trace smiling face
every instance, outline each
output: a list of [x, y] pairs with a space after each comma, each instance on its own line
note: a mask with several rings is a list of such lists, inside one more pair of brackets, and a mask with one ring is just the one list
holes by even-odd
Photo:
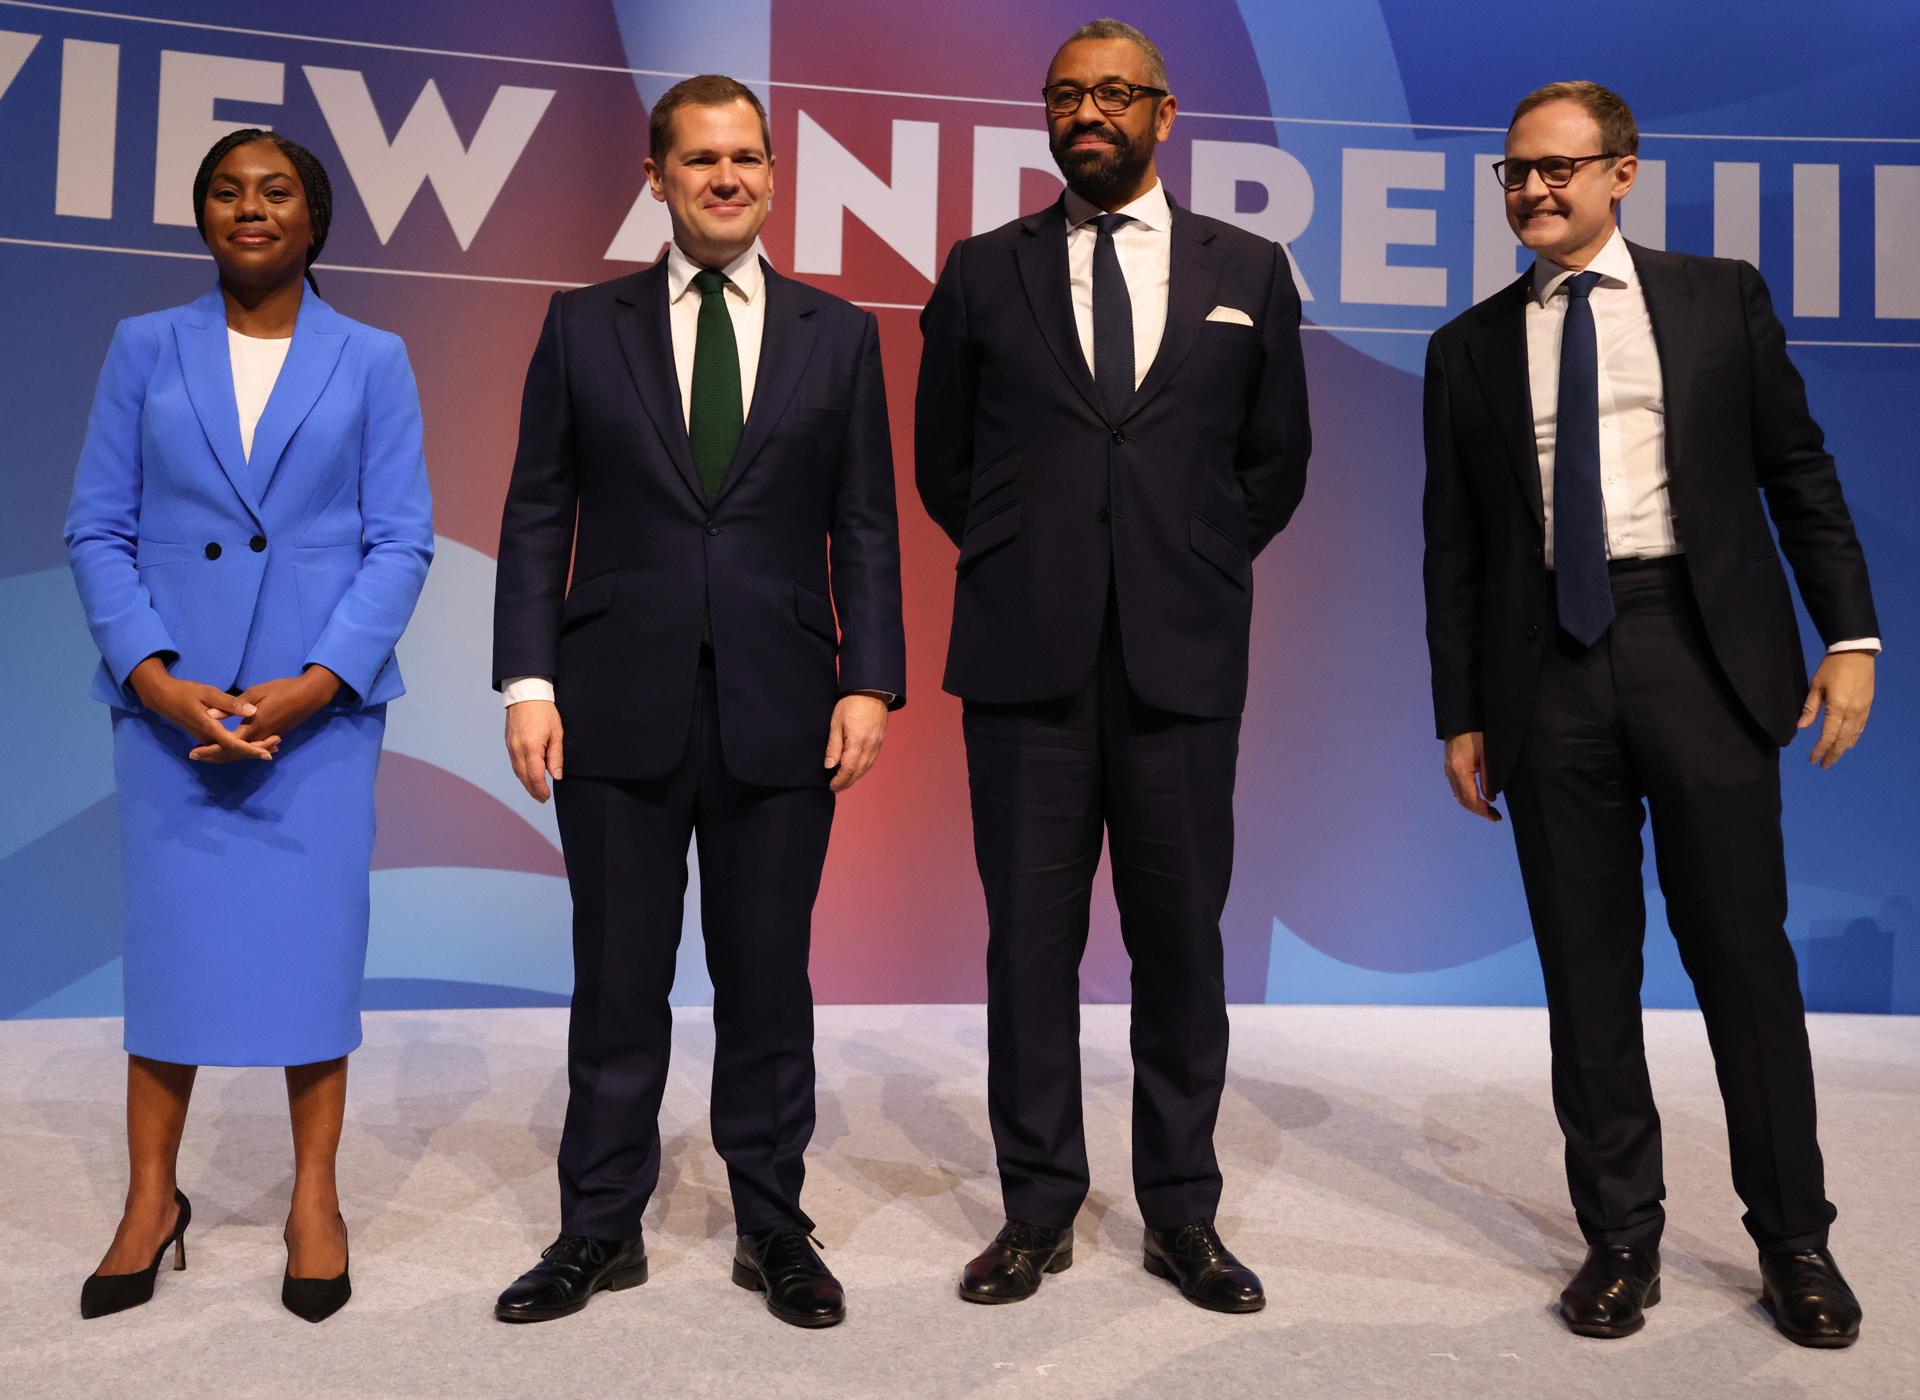
[[205, 239], [225, 282], [262, 289], [299, 280], [307, 266], [307, 254], [313, 243], [313, 230], [304, 187], [292, 164], [272, 142], [258, 141], [234, 148], [221, 161], [210, 179], [203, 211]]
[[752, 246], [766, 219], [773, 187], [772, 165], [758, 113], [744, 100], [717, 105], [687, 105], [672, 112], [672, 144], [661, 161], [648, 157], [645, 168], [653, 195], [667, 204], [676, 242], [693, 261], [710, 268], [721, 268]]
[[1137, 44], [1125, 39], [1085, 39], [1067, 43], [1054, 57], [1044, 84], [1071, 84], [1087, 92], [1076, 111], [1063, 115], [1048, 114], [1050, 145], [1055, 160], [1070, 187], [1088, 201], [1108, 210], [1119, 208], [1148, 190], [1157, 178], [1154, 169], [1156, 145], [1167, 139], [1176, 111], [1175, 99], [1140, 96], [1124, 111], [1116, 114], [1103, 113], [1095, 104], [1090, 90], [1101, 83], [1153, 84], [1145, 54]]
[[[1565, 188], [1549, 189], [1536, 171], [1520, 189], [1505, 192], [1507, 218], [1520, 242], [1531, 251], [1565, 267], [1581, 268], [1605, 245], [1614, 228], [1614, 204], [1631, 190], [1637, 170], [1637, 157], [1626, 156], [1616, 161], [1593, 161], [1579, 166]], [[1505, 153], [1509, 159], [1538, 160], [1548, 156], [1585, 157], [1607, 150], [1598, 122], [1586, 109], [1573, 101], [1556, 101], [1534, 108], [1515, 121], [1506, 138]]]

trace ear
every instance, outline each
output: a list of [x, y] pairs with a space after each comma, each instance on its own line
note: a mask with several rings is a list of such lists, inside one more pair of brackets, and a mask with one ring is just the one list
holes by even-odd
[[1638, 159], [1636, 155], [1628, 155], [1617, 161], [1612, 171], [1611, 199], [1617, 203], [1627, 195], [1633, 187], [1637, 176]]
[[1156, 113], [1155, 135], [1158, 142], [1168, 141], [1171, 128], [1177, 113], [1177, 100], [1171, 94], [1160, 100], [1160, 106]]
[[655, 200], [664, 202], [665, 198], [663, 183], [663, 173], [659, 165], [651, 155], [644, 160], [643, 167], [650, 191]]

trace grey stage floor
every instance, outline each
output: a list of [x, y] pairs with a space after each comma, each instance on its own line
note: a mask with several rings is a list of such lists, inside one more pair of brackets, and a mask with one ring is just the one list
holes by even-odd
[[501, 1011], [372, 1014], [354, 1073], [342, 1164], [356, 1294], [346, 1311], [316, 1329], [278, 1306], [289, 1161], [283, 1091], [274, 1071], [205, 1071], [184, 1149], [182, 1178], [196, 1205], [186, 1273], [163, 1273], [155, 1301], [123, 1316], [81, 1323], [76, 1293], [108, 1238], [123, 1188], [119, 1025], [107, 1020], [0, 1024], [0, 1391], [9, 1396], [974, 1396], [1907, 1396], [1920, 1392], [1914, 1305], [1920, 1277], [1920, 1021], [1817, 1017], [1812, 1026], [1839, 1255], [1868, 1311], [1864, 1340], [1849, 1353], [1812, 1353], [1785, 1344], [1754, 1304], [1756, 1270], [1727, 1177], [1724, 1126], [1697, 1016], [1650, 1014], [1647, 1037], [1666, 1130], [1669, 1189], [1664, 1301], [1640, 1337], [1606, 1344], [1569, 1337], [1547, 1309], [1581, 1250], [1566, 1206], [1547, 1085], [1544, 1014], [1501, 1010], [1235, 1008], [1232, 1075], [1217, 1135], [1227, 1182], [1220, 1223], [1231, 1245], [1264, 1275], [1272, 1304], [1253, 1318], [1203, 1314], [1139, 1268], [1140, 1223], [1128, 1186], [1126, 1008], [1088, 1009], [1084, 1038], [1093, 1189], [1074, 1267], [1020, 1307], [968, 1307], [953, 1297], [955, 1271], [1000, 1221], [984, 1107], [984, 1017], [979, 1007], [824, 1008], [819, 1015], [820, 1111], [807, 1202], [851, 1300], [847, 1325], [813, 1334], [779, 1325], [728, 1279], [730, 1209], [704, 1121], [712, 1029], [703, 1012], [680, 1012], [662, 1188], [648, 1217], [653, 1279], [561, 1322], [515, 1329], [490, 1321], [491, 1297], [547, 1244], [556, 1207], [552, 1160], [564, 1106], [563, 1012]]

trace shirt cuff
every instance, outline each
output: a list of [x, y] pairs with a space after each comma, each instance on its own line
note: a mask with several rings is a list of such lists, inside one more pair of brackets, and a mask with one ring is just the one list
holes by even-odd
[[1878, 654], [1882, 649], [1880, 639], [1876, 636], [1838, 641], [1830, 645], [1827, 650], [1829, 655], [1837, 653], [1860, 651]]
[[850, 695], [859, 695], [877, 699], [891, 707], [898, 698], [896, 693], [879, 690], [855, 690], [844, 693]]
[[552, 703], [555, 698], [554, 684], [549, 677], [525, 676], [504, 679], [501, 689], [503, 705], [509, 707], [521, 702], [538, 700]]

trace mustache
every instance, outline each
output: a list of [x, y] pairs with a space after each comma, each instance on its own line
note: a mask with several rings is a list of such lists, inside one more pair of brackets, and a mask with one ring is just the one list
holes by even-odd
[[1056, 143], [1059, 147], [1064, 148], [1084, 136], [1093, 136], [1117, 147], [1126, 144], [1119, 134], [1110, 127], [1103, 125], [1077, 127], [1066, 132]]

